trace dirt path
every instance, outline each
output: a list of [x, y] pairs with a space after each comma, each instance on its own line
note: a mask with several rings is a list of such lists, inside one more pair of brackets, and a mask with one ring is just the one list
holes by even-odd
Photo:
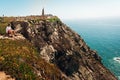
[[5, 72], [0, 72], [0, 80], [15, 80], [13, 77], [12, 79], [10, 75], [6, 75]]

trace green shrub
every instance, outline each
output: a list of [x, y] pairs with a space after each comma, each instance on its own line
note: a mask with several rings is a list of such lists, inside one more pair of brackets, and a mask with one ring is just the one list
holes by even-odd
[[51, 22], [60, 21], [60, 19], [59, 18], [54, 16], [55, 17], [52, 17], [48, 19], [47, 20]]
[[[18, 41], [14, 40], [15, 41], [11, 40], [4, 40], [0, 39], [0, 71], [4, 71], [8, 74], [15, 78], [17, 80], [60, 80], [61, 75], [60, 72], [57, 67], [56, 67], [52, 64], [50, 64], [46, 62], [42, 59], [40, 57], [37, 51], [34, 47], [29, 41], [25, 40], [16, 40]], [[40, 71], [41, 77], [37, 76], [36, 70]]]
[[0, 21], [1, 23], [3, 19], [1, 18], [3, 17], [0, 17]]
[[[34, 49], [31, 44], [26, 41], [18, 41], [4, 40], [0, 40], [0, 60], [1, 58], [0, 63], [0, 70], [2, 70], [8, 73], [9, 74], [11, 74], [11, 76], [16, 78], [18, 80], [35, 80], [36, 76], [36, 74], [34, 74], [33, 69], [30, 65], [32, 64], [30, 64], [25, 61], [30, 61], [27, 59], [31, 59], [35, 57], [33, 56], [37, 56], [35, 55], [37, 54], [35, 49]], [[26, 44], [28, 45], [23, 45]]]
[[15, 19], [14, 17], [4, 17], [4, 18], [4, 22], [2, 17], [1, 16], [0, 19], [0, 33], [1, 35], [5, 34], [5, 31], [6, 27], [8, 24], [9, 23], [12, 21], [16, 20]]
[[7, 24], [8, 23], [0, 23], [0, 34], [2, 35], [6, 33], [5, 31]]

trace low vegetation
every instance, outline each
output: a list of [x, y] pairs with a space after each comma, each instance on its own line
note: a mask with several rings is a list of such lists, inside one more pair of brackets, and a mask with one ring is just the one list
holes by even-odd
[[51, 22], [56, 22], [61, 20], [56, 16], [46, 19]]
[[34, 48], [32, 44], [25, 40], [19, 40], [15, 41], [9, 40], [0, 40], [0, 71], [5, 71], [5, 72], [13, 77], [18, 80], [59, 80], [61, 76], [60, 72], [55, 65], [46, 63], [43, 59], [40, 58], [39, 54], [38, 54], [36, 49]]
[[5, 31], [7, 24], [8, 23], [0, 23], [0, 34], [3, 35], [6, 33]]
[[0, 18], [0, 35], [4, 35], [5, 33], [6, 26], [9, 25], [7, 24], [14, 20], [14, 18], [12, 17], [3, 17], [5, 18], [1, 17]]

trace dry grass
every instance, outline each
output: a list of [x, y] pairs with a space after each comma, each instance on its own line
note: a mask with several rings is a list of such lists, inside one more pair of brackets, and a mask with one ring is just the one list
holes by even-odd
[[[4, 16], [4, 21], [2, 21], [0, 20], [0, 34], [3, 35], [5, 34], [5, 31], [6, 27], [8, 24], [9, 23], [15, 19], [14, 17], [5, 17]], [[0, 17], [0, 19], [3, 19], [3, 18]]]
[[[59, 80], [61, 77], [61, 75], [59, 70], [54, 65], [46, 63], [43, 59], [41, 59], [37, 52], [37, 50], [33, 47], [34, 46], [27, 41], [25, 40], [11, 41], [13, 40], [0, 40], [0, 69], [1, 71], [5, 71], [5, 72], [18, 80], [54, 80], [52, 79]], [[36, 71], [36, 70], [40, 72], [41, 76], [37, 76]]]

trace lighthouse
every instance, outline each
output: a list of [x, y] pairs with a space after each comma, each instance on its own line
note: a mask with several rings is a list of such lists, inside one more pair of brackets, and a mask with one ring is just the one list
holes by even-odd
[[42, 19], [45, 20], [45, 18], [44, 7], [42, 10]]
[[42, 16], [44, 16], [44, 7], [42, 10]]

